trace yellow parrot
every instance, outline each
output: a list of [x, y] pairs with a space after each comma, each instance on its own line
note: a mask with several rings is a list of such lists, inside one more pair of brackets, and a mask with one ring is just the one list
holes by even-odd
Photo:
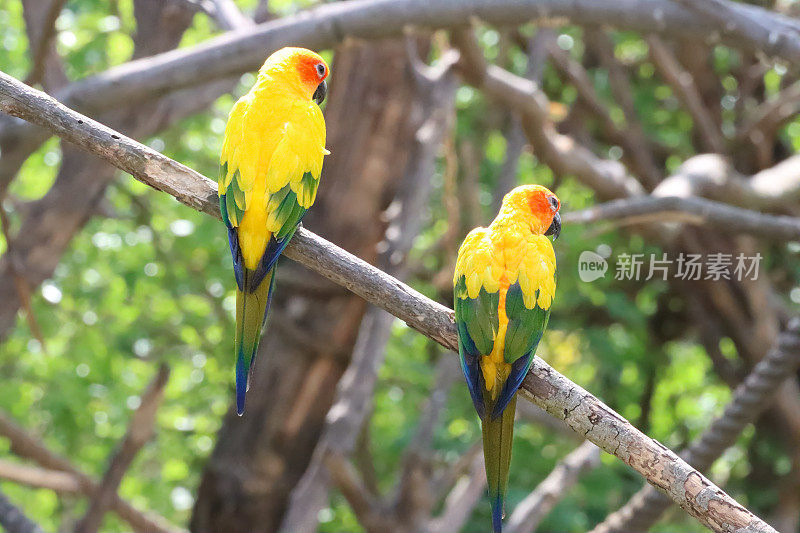
[[454, 308], [458, 334], [459, 356], [472, 400], [481, 420], [486, 473], [492, 513], [493, 532], [500, 533], [502, 528], [503, 507], [509, 471], [517, 391], [529, 369], [539, 342], [547, 325], [556, 285], [556, 262], [553, 246], [547, 236], [558, 237], [561, 227], [559, 199], [547, 188], [537, 185], [523, 185], [512, 190], [504, 197], [500, 211], [488, 228], [475, 228], [467, 236], [459, 249], [454, 278]]
[[227, 227], [237, 288], [235, 345], [236, 357], [236, 391], [237, 413], [243, 415], [250, 374], [275, 283], [276, 261], [292, 237], [305, 213], [315, 199], [326, 149], [326, 127], [320, 107], [327, 93], [328, 65], [318, 54], [304, 48], [286, 47], [275, 52], [265, 61], [251, 90], [235, 103], [228, 118], [220, 160], [221, 167], [218, 186], [221, 215]]

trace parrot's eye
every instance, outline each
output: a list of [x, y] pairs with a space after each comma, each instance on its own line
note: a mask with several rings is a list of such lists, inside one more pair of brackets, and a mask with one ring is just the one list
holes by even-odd
[[549, 198], [548, 198], [551, 210], [555, 212], [558, 211], [559, 207], [559, 203], [558, 199], [554, 196], [549, 196]]
[[317, 63], [315, 67], [318, 75], [321, 79], [322, 78], [324, 77], [326, 72], [326, 68], [324, 64], [320, 63]]

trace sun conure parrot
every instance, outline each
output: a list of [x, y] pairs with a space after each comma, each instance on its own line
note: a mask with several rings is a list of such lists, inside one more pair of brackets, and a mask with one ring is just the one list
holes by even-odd
[[326, 132], [324, 118], [319, 106], [326, 96], [326, 78], [329, 73], [328, 66], [319, 55], [307, 49], [287, 47], [273, 53], [263, 65], [251, 90], [237, 101], [229, 114], [220, 161], [221, 167], [218, 187], [221, 215], [227, 227], [237, 288], [235, 345], [236, 357], [236, 398], [238, 415], [243, 415], [249, 373], [252, 368], [275, 282], [275, 263], [296, 230], [306, 211], [315, 201], [325, 150]]
[[546, 188], [538, 185], [524, 185], [514, 189], [505, 196], [500, 211], [488, 228], [475, 228], [466, 237], [459, 250], [454, 279], [454, 309], [458, 332], [459, 356], [471, 397], [482, 423], [484, 454], [494, 533], [502, 530], [503, 507], [508, 478], [517, 392], [531, 364], [535, 351], [547, 324], [554, 296], [556, 267], [554, 251], [548, 236], [558, 237], [561, 226], [558, 198]]

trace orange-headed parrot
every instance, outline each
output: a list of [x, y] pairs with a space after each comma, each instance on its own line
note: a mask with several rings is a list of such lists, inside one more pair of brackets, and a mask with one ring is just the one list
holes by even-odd
[[517, 391], [529, 369], [538, 344], [547, 325], [555, 291], [556, 262], [553, 247], [547, 236], [558, 237], [561, 226], [558, 198], [546, 188], [538, 185], [524, 185], [514, 189], [505, 196], [500, 211], [488, 228], [480, 227], [472, 230], [466, 237], [459, 250], [454, 279], [454, 305], [459, 344], [459, 356], [471, 397], [482, 423], [484, 453], [489, 495], [491, 504], [493, 529], [496, 533], [502, 530], [503, 507], [508, 479]]
[[325, 154], [326, 128], [320, 106], [326, 95], [326, 79], [329, 73], [328, 65], [319, 55], [307, 49], [288, 47], [274, 52], [263, 65], [251, 90], [237, 101], [229, 114], [220, 161], [221, 167], [218, 187], [221, 215], [227, 227], [237, 288], [235, 345], [236, 357], [236, 398], [238, 415], [243, 415], [249, 378], [275, 282], [276, 261], [295, 232], [306, 211], [314, 203]]

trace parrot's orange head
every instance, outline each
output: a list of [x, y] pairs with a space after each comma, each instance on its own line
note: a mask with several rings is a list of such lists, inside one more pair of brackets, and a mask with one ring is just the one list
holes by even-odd
[[285, 47], [273, 53], [265, 62], [260, 71], [260, 77], [267, 79], [277, 79], [304, 97], [312, 99], [321, 105], [327, 95], [327, 85], [325, 81], [329, 74], [329, 67], [320, 55], [308, 49], [295, 47]]
[[512, 209], [516, 215], [522, 217], [527, 220], [533, 232], [537, 234], [552, 235], [554, 240], [558, 238], [561, 227], [561, 219], [559, 214], [560, 202], [556, 195], [545, 187], [538, 185], [522, 185], [507, 193], [503, 201], [503, 209]]

